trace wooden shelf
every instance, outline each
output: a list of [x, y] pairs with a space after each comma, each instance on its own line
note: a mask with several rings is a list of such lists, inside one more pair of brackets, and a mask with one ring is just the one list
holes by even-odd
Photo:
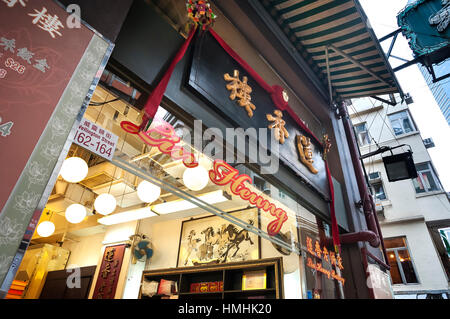
[[219, 292], [187, 292], [179, 293], [180, 296], [184, 296], [197, 295], [207, 295], [222, 294], [223, 292], [221, 291]]
[[[180, 299], [199, 298], [211, 299], [240, 298], [248, 299], [246, 298], [259, 297], [273, 299], [279, 299], [284, 297], [283, 290], [283, 280], [282, 257], [278, 258], [273, 258], [234, 263], [218, 264], [213, 265], [163, 269], [148, 271], [144, 271], [142, 277], [142, 281], [159, 281], [163, 279], [176, 281], [179, 292], [177, 294]], [[262, 270], [266, 271], [267, 280], [265, 289], [242, 290], [242, 277], [247, 271]], [[206, 292], [189, 292], [190, 285], [194, 283], [211, 282], [216, 282], [218, 281], [223, 282], [224, 291]], [[151, 297], [139, 294], [141, 299], [157, 299], [162, 297], [159, 295], [155, 295]]]
[[264, 289], [260, 289], [244, 290], [234, 290], [224, 291], [224, 293], [246, 293], [253, 294], [258, 293], [256, 294], [267, 293], [272, 293], [276, 292], [276, 288], [268, 288]]

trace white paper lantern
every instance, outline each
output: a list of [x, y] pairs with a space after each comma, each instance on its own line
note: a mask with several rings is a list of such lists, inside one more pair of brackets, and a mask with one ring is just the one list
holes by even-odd
[[94, 207], [97, 212], [103, 215], [107, 215], [113, 212], [116, 208], [117, 203], [116, 199], [113, 195], [107, 193], [103, 194], [102, 194], [97, 197], [94, 203]]
[[199, 165], [200, 166], [198, 166], [194, 168], [187, 168], [183, 174], [183, 179], [184, 185], [193, 191], [197, 191], [201, 190], [207, 186], [209, 178], [207, 170], [203, 167]]
[[87, 176], [88, 172], [88, 166], [86, 162], [82, 158], [76, 157], [67, 158], [63, 163], [60, 173], [64, 180], [71, 183], [76, 183], [81, 181]]
[[66, 220], [71, 223], [74, 224], [81, 223], [79, 222], [83, 221], [87, 214], [86, 209], [83, 205], [77, 204], [72, 204], [66, 209], [65, 216]]
[[161, 193], [161, 188], [149, 182], [144, 180], [138, 185], [137, 190], [137, 194], [140, 200], [146, 203], [151, 203], [158, 199]]
[[42, 237], [47, 237], [51, 236], [54, 232], [55, 230], [55, 226], [53, 222], [49, 221], [45, 221], [43, 222], [42, 222], [38, 225], [37, 230], [38, 235]]

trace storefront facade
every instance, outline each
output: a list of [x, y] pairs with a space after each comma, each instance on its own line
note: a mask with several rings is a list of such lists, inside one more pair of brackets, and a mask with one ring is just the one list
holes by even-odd
[[[83, 180], [70, 183], [65, 177], [57, 177], [46, 186], [54, 191], [44, 199], [45, 209], [37, 224], [53, 219], [57, 229], [48, 238], [34, 234], [27, 251], [40, 250], [39, 261], [24, 262], [15, 269], [8, 269], [2, 289], [6, 293], [15, 277], [17, 286], [23, 276], [35, 286], [27, 286], [25, 298], [47, 298], [56, 271], [64, 271], [67, 276], [79, 269], [86, 272], [83, 298], [200, 298], [208, 296], [224, 298], [237, 294], [242, 298], [251, 287], [243, 282], [252, 275], [266, 280], [254, 297], [307, 299], [318, 298], [360, 298], [381, 297], [375, 290], [389, 294], [390, 286], [372, 286], [374, 276], [386, 269], [380, 247], [360, 234], [367, 234], [367, 220], [355, 204], [359, 201], [358, 185], [344, 126], [327, 100], [312, 70], [299, 63], [290, 65], [284, 48], [272, 39], [251, 15], [242, 18], [249, 30], [244, 31], [235, 21], [243, 11], [236, 11], [233, 17], [226, 15], [230, 7], [219, 2], [211, 7], [218, 17], [212, 32], [200, 30], [192, 34], [181, 28], [188, 19], [177, 15], [185, 6], [184, 1], [176, 1], [166, 8], [158, 2], [134, 1], [113, 43], [115, 47], [87, 109], [72, 130], [66, 153], [60, 156], [83, 158], [89, 168]], [[171, 62], [190, 34], [192, 41], [173, 71], [153, 121], [143, 134], [138, 130], [148, 96], [163, 79]], [[66, 224], [67, 208], [74, 203], [81, 204], [88, 212], [82, 222]], [[103, 194], [113, 195], [115, 204], [113, 213], [100, 212], [97, 199]], [[341, 241], [340, 254], [334, 252], [332, 224], [335, 216], [340, 235], [352, 235]], [[264, 87], [266, 82], [280, 89], [282, 111]], [[60, 247], [51, 260], [61, 260], [55, 265], [44, 265], [42, 254]], [[323, 135], [327, 135], [332, 148], [323, 148]], [[209, 290], [199, 290], [202, 284], [208, 283]], [[35, 275], [44, 271], [47, 280]], [[90, 141], [95, 138], [100, 141], [97, 147]], [[247, 268], [248, 272], [239, 273], [236, 269]], [[262, 274], [253, 274], [262, 268], [266, 271]], [[94, 7], [81, 9], [90, 13]], [[59, 175], [61, 166], [54, 169]]]

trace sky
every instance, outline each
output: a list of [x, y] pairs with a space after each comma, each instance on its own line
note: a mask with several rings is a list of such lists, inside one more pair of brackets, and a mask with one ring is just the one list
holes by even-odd
[[[450, 190], [450, 166], [448, 165], [450, 157], [450, 129], [434, 98], [434, 97], [417, 65], [413, 65], [396, 73], [397, 78], [404, 92], [409, 93], [412, 97], [415, 103], [409, 105], [410, 111], [419, 130], [423, 139], [428, 138], [432, 138], [436, 146], [428, 150], [437, 173], [444, 188], [448, 193]], [[378, 38], [380, 38], [398, 29], [396, 15], [407, 5], [407, 0], [359, 0]], [[392, 54], [405, 59], [412, 60], [412, 52], [404, 35], [399, 35], [393, 50]], [[393, 69], [404, 62], [391, 58], [389, 61]], [[386, 53], [387, 52], [391, 41], [387, 40], [381, 43]], [[442, 82], [448, 81], [448, 79], [444, 79]]]

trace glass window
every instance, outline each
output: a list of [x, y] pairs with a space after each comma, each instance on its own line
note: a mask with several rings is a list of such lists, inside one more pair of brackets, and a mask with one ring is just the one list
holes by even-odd
[[373, 183], [372, 186], [373, 193], [376, 199], [379, 200], [385, 200], [387, 199], [383, 186], [382, 182], [377, 182], [379, 183]]
[[395, 135], [399, 135], [415, 131], [415, 127], [414, 126], [407, 110], [402, 111], [388, 116], [389, 117], [392, 127], [394, 131]]
[[[330, 245], [325, 244], [326, 238], [331, 238], [331, 227], [323, 221], [305, 209], [301, 208], [297, 217], [300, 228], [300, 232], [302, 251], [303, 267], [306, 280], [304, 290], [306, 294], [304, 297], [308, 299], [338, 299], [343, 292], [340, 288], [342, 287], [338, 280], [334, 280], [327, 275], [328, 271], [342, 277], [341, 268], [336, 265], [336, 256], [333, 249]], [[316, 270], [319, 265], [321, 270]], [[345, 263], [342, 263], [343, 267], [345, 267]]]
[[359, 145], [361, 146], [370, 144], [370, 141], [369, 132], [368, 132], [366, 123], [362, 123], [357, 125], [356, 124], [355, 128], [358, 140]]
[[419, 176], [415, 179], [413, 181], [415, 187], [416, 193], [420, 194], [421, 193], [429, 192], [433, 191], [437, 191], [441, 189], [439, 182], [435, 173], [433, 169], [429, 163], [416, 164], [416, 169]]
[[388, 254], [389, 258], [389, 265], [391, 266], [390, 273], [393, 285], [394, 284], [403, 284], [402, 279], [398, 265], [396, 261], [396, 256], [394, 252], [391, 252]]
[[389, 263], [391, 267], [390, 273], [393, 284], [407, 284], [418, 283], [417, 277], [415, 273], [414, 267], [408, 250], [405, 237], [397, 237], [399, 238], [384, 239], [385, 244], [389, 259]]

